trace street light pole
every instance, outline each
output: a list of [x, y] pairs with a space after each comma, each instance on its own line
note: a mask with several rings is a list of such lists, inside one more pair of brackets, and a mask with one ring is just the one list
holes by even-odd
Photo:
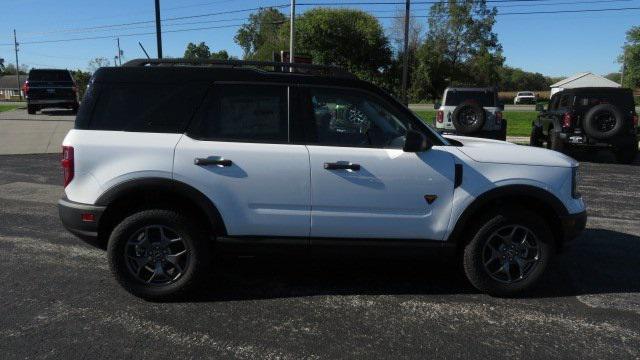
[[404, 32], [403, 58], [402, 86], [402, 95], [401, 93], [402, 100], [405, 105], [408, 105], [407, 85], [408, 77], [408, 59], [409, 55], [408, 51], [409, 37], [410, 6], [410, 0], [406, 0], [405, 5]]
[[21, 87], [19, 76], [19, 70], [18, 49], [18, 44], [17, 40], [16, 31], [15, 29], [13, 30], [14, 36], [14, 48], [15, 52], [16, 68], [16, 82], [18, 90], [19, 98], [21, 100], [22, 100], [22, 96]]
[[[294, 57], [294, 52], [295, 32], [295, 24], [294, 26], [295, 18], [295, 4], [296, 4], [295, 0], [291, 0], [290, 11], [290, 42], [289, 57], [289, 61], [292, 65], [295, 62]], [[290, 72], [294, 71], [293, 67], [290, 67]]]
[[157, 48], [157, 53], [158, 59], [162, 59], [162, 46], [161, 29], [160, 8], [160, 0], [155, 0], [155, 18], [156, 26]]

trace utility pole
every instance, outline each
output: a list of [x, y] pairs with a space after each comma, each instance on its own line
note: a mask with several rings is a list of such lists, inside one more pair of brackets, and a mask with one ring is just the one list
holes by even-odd
[[407, 85], [408, 77], [408, 60], [409, 54], [408, 50], [409, 38], [409, 32], [410, 10], [410, 0], [406, 0], [405, 3], [404, 33], [403, 58], [402, 86], [402, 95], [401, 93], [402, 100], [405, 105], [408, 105]]
[[155, 18], [156, 26], [157, 48], [157, 53], [158, 59], [162, 59], [162, 46], [161, 29], [160, 8], [160, 0], [155, 0]]
[[117, 39], [118, 56], [119, 67], [120, 66], [122, 66], [121, 55], [122, 57], [122, 50], [121, 52], [119, 37]]
[[[295, 31], [295, 4], [296, 4], [295, 0], [291, 0], [290, 11], [290, 42], [289, 57], [289, 61], [292, 65], [295, 62], [294, 57], [294, 53]], [[294, 72], [294, 70], [292, 66], [290, 66], [290, 72]]]
[[15, 29], [13, 30], [14, 36], [14, 48], [15, 52], [16, 68], [16, 82], [18, 90], [19, 98], [21, 100], [22, 100], [22, 96], [21, 87], [19, 76], [19, 70], [18, 49], [18, 44], [17, 40], [16, 31]]

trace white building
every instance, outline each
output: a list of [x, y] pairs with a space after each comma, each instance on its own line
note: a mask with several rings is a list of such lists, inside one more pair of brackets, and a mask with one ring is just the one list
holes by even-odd
[[594, 74], [590, 72], [586, 72], [582, 73], [579, 73], [556, 83], [551, 85], [551, 95], [563, 90], [567, 89], [589, 87], [614, 87], [618, 88], [622, 86], [621, 85], [604, 77]]

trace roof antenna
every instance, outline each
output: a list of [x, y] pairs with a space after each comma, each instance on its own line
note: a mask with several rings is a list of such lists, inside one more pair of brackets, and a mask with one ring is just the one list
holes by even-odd
[[150, 56], [149, 55], [141, 43], [142, 42], [138, 42], [138, 43], [140, 47], [146, 56], [148, 60], [149, 58], [150, 60]]

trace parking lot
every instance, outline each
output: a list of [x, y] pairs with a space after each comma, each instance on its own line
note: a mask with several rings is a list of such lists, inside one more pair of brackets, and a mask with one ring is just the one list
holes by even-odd
[[250, 258], [220, 260], [207, 285], [189, 300], [176, 303], [149, 303], [127, 294], [116, 284], [108, 270], [105, 254], [68, 234], [59, 223], [55, 203], [62, 191], [57, 155], [0, 155], [0, 348], [3, 358], [179, 358], [461, 358], [506, 357], [550, 358], [638, 358], [640, 354], [640, 211], [640, 167], [611, 164], [590, 159], [583, 162], [584, 175], [581, 189], [590, 213], [588, 228], [573, 247], [558, 256], [536, 293], [519, 299], [494, 298], [475, 292], [449, 264], [439, 262], [305, 259], [287, 258], [270, 259]]

